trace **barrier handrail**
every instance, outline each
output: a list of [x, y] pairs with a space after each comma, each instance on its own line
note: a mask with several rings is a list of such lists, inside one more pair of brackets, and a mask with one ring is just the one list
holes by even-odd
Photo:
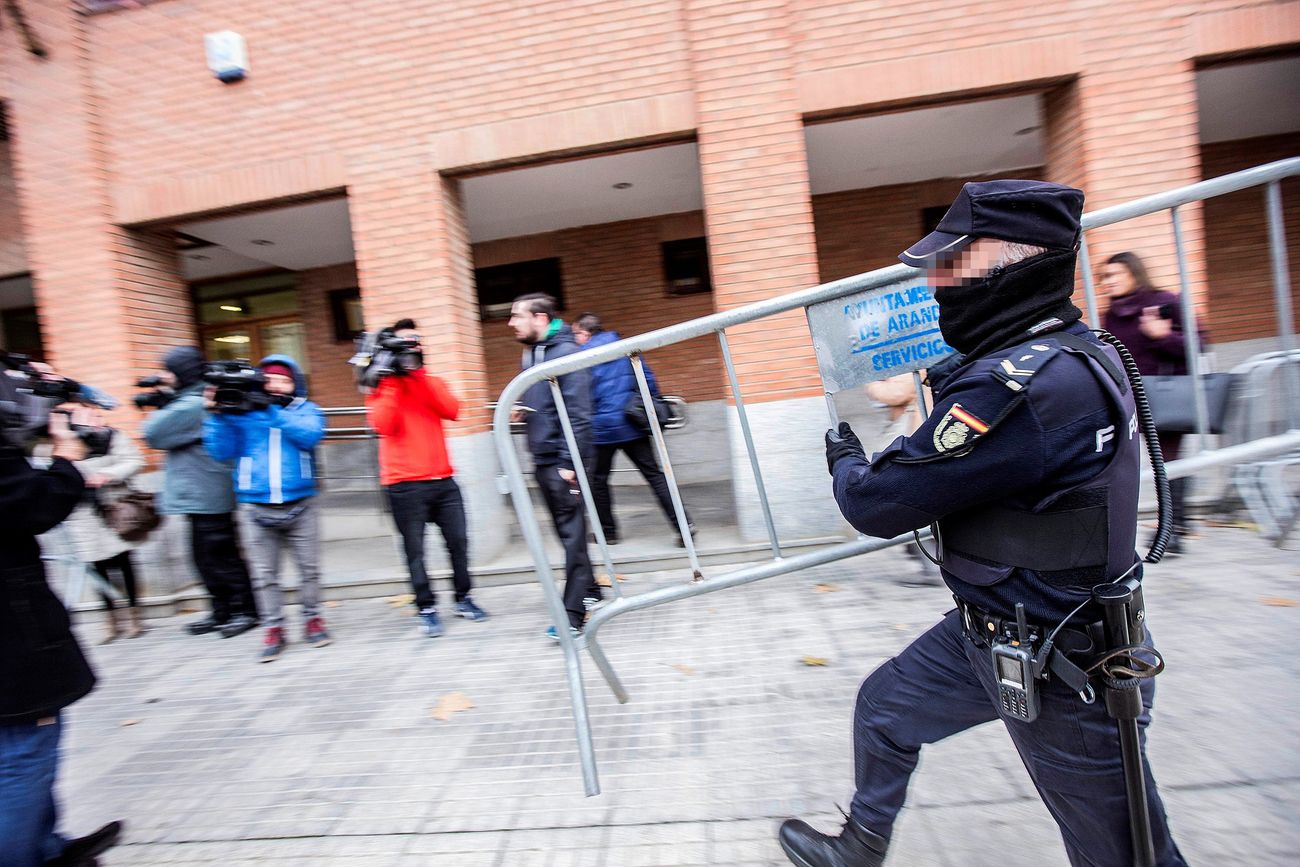
[[[898, 264], [704, 316], [536, 365], [516, 375], [503, 390], [493, 411], [493, 436], [526, 544], [532, 553], [536, 572], [563, 651], [586, 792], [590, 795], [600, 793], [593, 741], [578, 651], [585, 646], [619, 701], [627, 701], [627, 694], [596, 639], [601, 625], [622, 614], [901, 544], [911, 536], [882, 540], [864, 537], [793, 557], [783, 557], [772, 521], [738, 383], [726, 342], [727, 328], [915, 278], [917, 270]], [[694, 582], [620, 598], [593, 611], [580, 640], [569, 634], [567, 619], [511, 434], [510, 409], [531, 386], [548, 380], [557, 405], [564, 412], [557, 383], [559, 376], [631, 356], [641, 392], [649, 393], [639, 359], [645, 351], [712, 334], [720, 341], [736, 407], [774, 551], [772, 561], [712, 578], [702, 576], [686, 526], [680, 527], [692, 564]], [[1267, 204], [1280, 337], [1285, 351], [1292, 342], [1285, 250], [1276, 249], [1282, 237], [1279, 180], [1300, 174], [1300, 157], [1283, 160], [1084, 214], [1081, 224], [1087, 230], [1162, 211], [1170, 211], [1175, 239], [1183, 310], [1183, 329], [1189, 369], [1196, 383], [1196, 414], [1201, 434], [1207, 431], [1204, 393], [1199, 376], [1199, 353], [1178, 207], [1267, 183]], [[1300, 445], [1300, 431], [1293, 430], [1281, 436], [1197, 455], [1169, 464], [1171, 477], [1293, 449]], [[1091, 323], [1099, 323], [1085, 235], [1078, 251]], [[583, 476], [581, 460], [568, 425], [564, 426], [579, 477]], [[650, 432], [667, 464], [660, 428], [652, 419]], [[610, 558], [598, 525], [594, 529], [607, 564]], [[675, 496], [674, 505], [680, 522], [685, 517]]]

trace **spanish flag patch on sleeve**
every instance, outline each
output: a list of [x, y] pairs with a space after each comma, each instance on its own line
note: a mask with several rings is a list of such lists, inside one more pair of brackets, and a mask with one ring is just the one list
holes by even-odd
[[989, 424], [964, 408], [958, 403], [954, 403], [947, 411], [934, 429], [933, 443], [937, 451], [941, 453], [950, 452], [964, 447], [972, 443], [981, 435], [989, 430]]

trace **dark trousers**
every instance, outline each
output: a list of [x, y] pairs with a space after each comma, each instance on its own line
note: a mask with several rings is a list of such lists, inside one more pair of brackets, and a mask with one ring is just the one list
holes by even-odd
[[581, 495], [576, 482], [569, 482], [560, 477], [558, 468], [554, 466], [537, 466], [535, 475], [565, 552], [565, 571], [564, 604], [571, 626], [581, 629], [585, 618], [584, 598], [602, 599], [602, 593], [595, 581], [587, 549], [587, 524]]
[[462, 601], [470, 595], [472, 584], [468, 567], [468, 544], [467, 521], [461, 492], [454, 478], [400, 482], [386, 487], [394, 520], [402, 539], [416, 605], [422, 611], [435, 610], [436, 600], [428, 579], [424, 559], [425, 525], [434, 523], [442, 533], [452, 568], [456, 602]]
[[[1189, 529], [1186, 513], [1186, 499], [1190, 481], [1189, 477], [1170, 480], [1170, 489], [1174, 535], [1185, 535]], [[1163, 458], [1167, 463], [1179, 459], [1184, 434], [1159, 434], [1159, 441]]]
[[[872, 673], [861, 686], [855, 711], [854, 730], [856, 791], [850, 814], [869, 830], [889, 838], [922, 746], [998, 718], [995, 677], [988, 647], [977, 647], [963, 635], [955, 610], [899, 654]], [[1032, 724], [1006, 718], [1005, 725], [1041, 797], [1059, 827], [1073, 867], [1130, 867], [1132, 860], [1126, 792], [1116, 723], [1106, 715], [1102, 696], [1089, 706], [1057, 679], [1040, 685], [1042, 703], [1040, 716]], [[1187, 867], [1168, 830], [1164, 808], [1144, 756], [1143, 760], [1157, 865], [1164, 867]], [[1145, 710], [1138, 722], [1143, 748], [1154, 690], [1154, 681], [1146, 680], [1142, 687]], [[1000, 783], [995, 773], [984, 776], [992, 787]], [[983, 756], [970, 754], [965, 760], [981, 764]]]
[[237, 530], [232, 513], [217, 514], [189, 514], [193, 560], [211, 599], [213, 617], [219, 623], [227, 622], [231, 617], [242, 614], [258, 617], [250, 576], [240, 550]]
[[603, 530], [606, 536], [617, 533], [617, 525], [614, 515], [609, 480], [615, 455], [620, 451], [624, 452], [633, 463], [652, 489], [663, 512], [672, 527], [677, 528], [677, 521], [667, 481], [657, 461], [653, 444], [648, 436], [637, 440], [609, 445], [597, 445], [597, 459], [592, 484], [592, 492]]
[[[129, 608], [135, 608], [138, 602], [136, 577], [129, 551], [124, 551], [111, 558], [95, 562], [93, 566], [106, 583], [110, 581], [110, 570], [116, 570], [121, 576]], [[113, 610], [115, 606], [113, 599], [106, 593], [100, 593], [107, 610]]]

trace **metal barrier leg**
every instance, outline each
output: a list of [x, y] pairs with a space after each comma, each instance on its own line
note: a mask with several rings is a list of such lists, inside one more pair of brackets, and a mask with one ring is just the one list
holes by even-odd
[[559, 639], [564, 659], [586, 796], [600, 794], [600, 788], [591, 726], [577, 643], [569, 633], [567, 613], [543, 544], [536, 516], [510, 432], [507, 409], [501, 407], [494, 422], [494, 434], [497, 444], [499, 458], [507, 476], [521, 531], [534, 561], [536, 574]]
[[567, 445], [572, 456], [579, 489], [611, 583], [611, 587], [616, 598], [622, 598], [622, 593], [610, 554], [581, 455], [558, 381], [550, 378], [549, 383]]
[[1089, 327], [1096, 329], [1101, 328], [1101, 321], [1098, 309], [1094, 277], [1085, 233], [1081, 233], [1078, 260], [1081, 270], [1087, 308]]
[[[1276, 180], [1266, 186], [1266, 199], [1271, 266], [1281, 349], [1289, 355], [1294, 348], [1293, 315], [1290, 293], [1290, 282], [1280, 186]], [[1289, 429], [1300, 428], [1296, 403], [1300, 398], [1300, 372], [1294, 364], [1284, 364], [1283, 372], [1286, 384], [1282, 402], [1286, 409]]]
[[654, 408], [653, 398], [645, 374], [641, 354], [632, 354], [631, 359], [641, 396], [647, 411], [647, 418], [650, 425], [652, 438], [656, 446], [667, 482], [679, 529], [692, 571], [693, 580], [700, 581], [703, 577], [688, 519], [685, 513], [680, 494], [661, 426]]
[[1189, 374], [1193, 377], [1194, 406], [1197, 424], [1197, 451], [1207, 450], [1208, 414], [1203, 381], [1201, 377], [1199, 335], [1196, 328], [1195, 306], [1191, 293], [1182, 229], [1177, 206], [1169, 209], [1174, 236], [1180, 286], [1180, 302], [1183, 333]]
[[777, 560], [782, 557], [781, 549], [754, 444], [753, 437], [725, 331], [719, 330], [717, 332], [725, 368], [729, 379], [738, 419], [746, 447], [773, 555]]
[[606, 681], [619, 703], [627, 703], [630, 697], [593, 633], [587, 637], [585, 644], [588, 651], [600, 672]]

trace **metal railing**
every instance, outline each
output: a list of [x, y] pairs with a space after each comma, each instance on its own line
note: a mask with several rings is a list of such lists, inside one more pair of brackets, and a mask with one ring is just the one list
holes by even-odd
[[[783, 556], [727, 337], [729, 328], [868, 290], [909, 281], [917, 271], [900, 264], [674, 325], [534, 366], [515, 377], [502, 392], [494, 412], [494, 437], [523, 535], [533, 557], [535, 570], [562, 647], [586, 794], [596, 795], [600, 789], [579, 651], [584, 646], [620, 703], [629, 697], [599, 643], [598, 632], [610, 620], [635, 611], [829, 563], [903, 543], [910, 535], [888, 540], [859, 538], [793, 557]], [[651, 414], [651, 433], [670, 486], [676, 516], [692, 569], [692, 582], [624, 597], [618, 587], [611, 556], [594, 509], [581, 460], [558, 383], [559, 376], [622, 358], [631, 358], [640, 392], [648, 397], [649, 389], [641, 362], [643, 352], [710, 335], [717, 338], [772, 550], [772, 560], [708, 579], [702, 572], [690, 535], [660, 425]], [[547, 380], [557, 407], [594, 532], [617, 599], [592, 611], [580, 638], [570, 636], [567, 617], [511, 434], [508, 410], [533, 384]], [[1294, 347], [1286, 260], [1278, 183], [1283, 178], [1300, 174], [1300, 158], [1292, 158], [1086, 214], [1082, 220], [1085, 231], [1168, 210], [1173, 224], [1185, 318], [1194, 315], [1178, 207], [1262, 184], [1268, 187], [1269, 240], [1272, 256], [1280, 340], [1285, 352]], [[1300, 443], [1300, 431], [1239, 447], [1204, 453], [1169, 465], [1173, 476], [1291, 451]], [[1089, 317], [1094, 324], [1099, 322], [1093, 281], [1085, 239], [1080, 251]], [[1190, 374], [1200, 379], [1199, 348], [1194, 320], [1184, 319]], [[1197, 419], [1202, 434], [1207, 430], [1204, 393], [1197, 381]]]

